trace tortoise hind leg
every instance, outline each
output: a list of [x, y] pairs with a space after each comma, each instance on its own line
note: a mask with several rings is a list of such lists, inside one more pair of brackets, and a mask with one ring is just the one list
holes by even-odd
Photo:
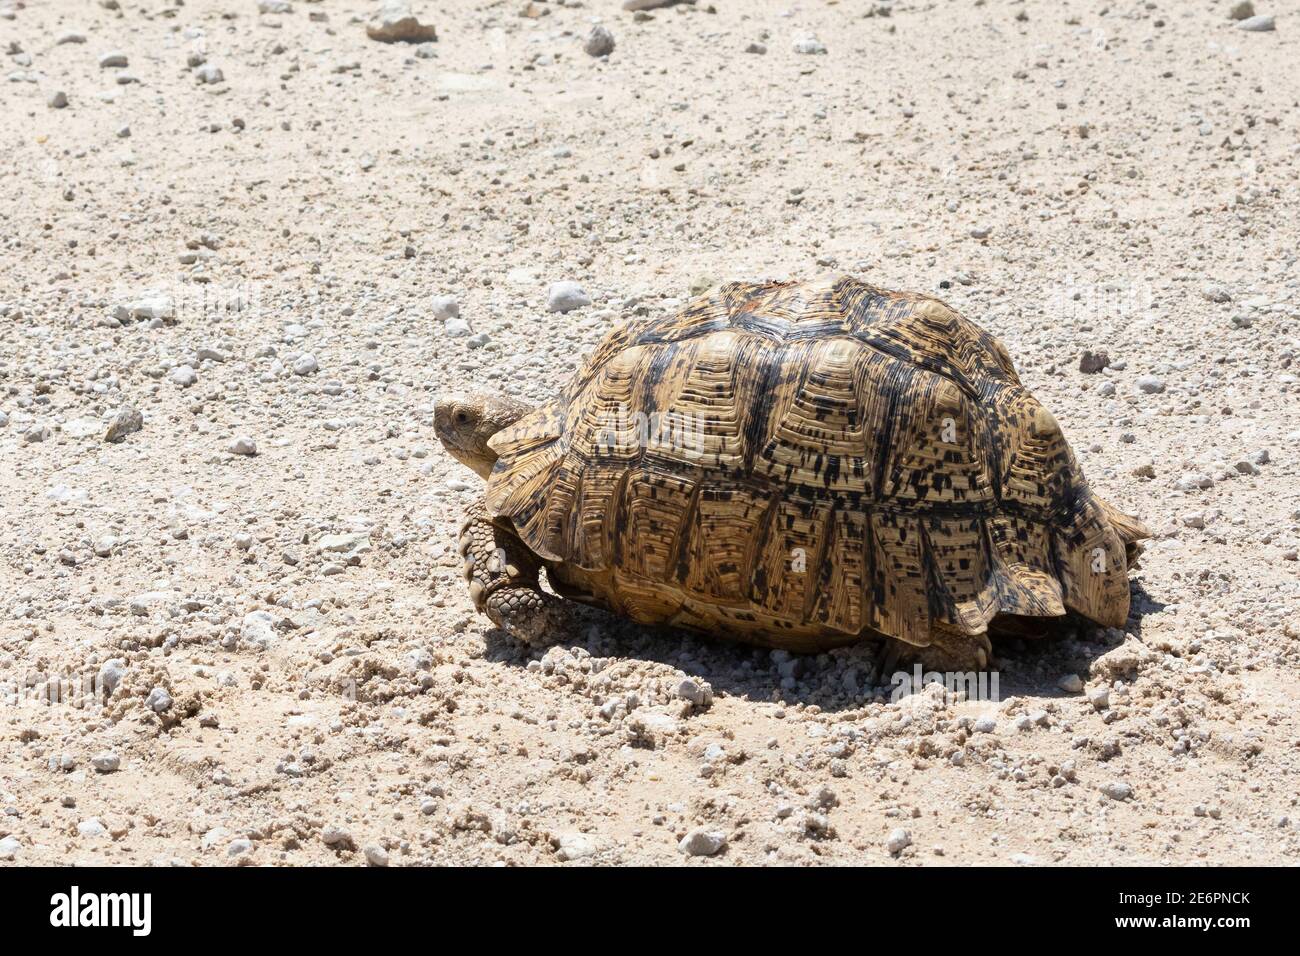
[[923, 648], [895, 640], [890, 640], [887, 652], [894, 652], [889, 656], [891, 668], [900, 660], [919, 662], [925, 671], [954, 672], [981, 671], [986, 669], [992, 654], [992, 645], [987, 633], [972, 634], [932, 620], [930, 632], [931, 643]]
[[530, 644], [544, 642], [563, 630], [566, 616], [561, 600], [541, 590], [538, 579], [540, 561], [523, 543], [512, 529], [496, 522], [489, 515], [480, 501], [470, 508], [460, 532], [459, 551], [464, 560], [463, 569], [476, 610], [487, 615], [493, 623], [517, 639]]

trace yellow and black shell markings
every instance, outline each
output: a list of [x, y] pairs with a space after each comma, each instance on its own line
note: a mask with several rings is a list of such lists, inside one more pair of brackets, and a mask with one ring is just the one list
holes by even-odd
[[1093, 495], [1055, 420], [1021, 385], [1005, 349], [991, 336], [932, 297], [883, 291], [847, 276], [800, 283], [728, 283], [667, 318], [635, 322], [613, 330], [558, 398], [492, 439], [499, 458], [486, 493], [489, 513], [510, 519], [525, 544], [547, 563], [549, 578], [560, 591], [644, 622], [679, 625], [778, 647], [809, 651], [845, 643], [876, 632], [924, 647], [934, 626], [980, 635], [997, 614], [1055, 617], [1069, 609], [1106, 626], [1127, 621], [1129, 550], [1147, 531]]

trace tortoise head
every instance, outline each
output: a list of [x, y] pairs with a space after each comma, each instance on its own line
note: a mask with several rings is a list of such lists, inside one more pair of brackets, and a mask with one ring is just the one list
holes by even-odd
[[533, 410], [528, 406], [506, 396], [477, 392], [479, 393], [445, 395], [435, 402], [435, 431], [449, 453], [460, 462], [468, 466], [485, 479], [489, 476], [498, 456], [488, 445], [489, 440], [499, 431], [513, 424]]

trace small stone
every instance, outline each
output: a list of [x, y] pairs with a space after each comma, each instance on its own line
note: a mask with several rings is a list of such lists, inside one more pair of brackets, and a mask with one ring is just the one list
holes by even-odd
[[1236, 25], [1238, 29], [1249, 32], [1270, 32], [1275, 30], [1275, 18], [1271, 15], [1255, 15], [1239, 21]]
[[17, 854], [21, 848], [21, 843], [14, 837], [10, 836], [6, 836], [0, 839], [0, 861], [11, 861], [15, 859]]
[[75, 439], [84, 439], [99, 432], [100, 426], [96, 420], [89, 418], [73, 418], [62, 423], [60, 427], [62, 434]]
[[973, 728], [976, 733], [994, 733], [997, 727], [997, 723], [996, 719], [989, 715], [985, 715], [978, 718], [973, 724]]
[[368, 864], [377, 867], [386, 867], [389, 863], [389, 854], [383, 847], [377, 844], [368, 844], [363, 851]]
[[584, 44], [584, 52], [593, 57], [605, 57], [611, 54], [615, 48], [615, 40], [612, 32], [602, 25], [595, 25]]
[[226, 854], [228, 858], [236, 858], [251, 852], [252, 848], [252, 842], [246, 838], [237, 838], [229, 843], [226, 850]]
[[181, 365], [172, 369], [167, 376], [168, 380], [177, 385], [183, 388], [189, 388], [197, 382], [197, 374], [191, 366], [187, 365]]
[[592, 300], [577, 282], [569, 281], [561, 281], [552, 284], [548, 292], [547, 305], [547, 311], [564, 313], [592, 305]]
[[351, 554], [370, 550], [370, 535], [365, 532], [355, 532], [353, 533], [328, 534], [321, 537], [317, 543], [318, 549], [323, 553], [336, 553]]
[[697, 827], [686, 834], [678, 845], [679, 852], [689, 856], [714, 856], [723, 850], [726, 845], [726, 838], [722, 833], [708, 830], [703, 827]]
[[77, 762], [75, 757], [69, 754], [53, 754], [48, 759], [48, 766], [50, 770], [54, 770], [68, 772], [75, 770], [77, 766]]
[[143, 426], [143, 417], [140, 411], [130, 406], [124, 406], [115, 413], [108, 425], [104, 435], [104, 441], [110, 443], [117, 443], [123, 441], [127, 435], [140, 431]]
[[193, 74], [200, 83], [208, 85], [215, 85], [224, 82], [224, 74], [220, 68], [211, 64], [203, 64], [194, 69]]
[[1095, 353], [1086, 349], [1080, 359], [1079, 369], [1082, 374], [1097, 374], [1110, 365], [1110, 359], [1108, 353], [1101, 351]]
[[119, 51], [113, 51], [101, 55], [99, 59], [99, 66], [102, 68], [122, 68], [128, 66], [128, 60], [127, 55]]
[[900, 827], [890, 832], [885, 842], [885, 848], [892, 855], [897, 855], [912, 844], [912, 837], [908, 830]]
[[1067, 693], [1076, 694], [1082, 692], [1084, 688], [1084, 684], [1080, 677], [1076, 674], [1071, 673], [1063, 676], [1058, 680], [1057, 684], [1058, 688]]
[[1101, 711], [1108, 709], [1109, 705], [1109, 695], [1110, 691], [1109, 687], [1103, 685], [1091, 688], [1087, 692], [1087, 697], [1089, 701], [1096, 710]]
[[97, 675], [97, 684], [105, 695], [110, 695], [117, 689], [126, 673], [126, 662], [118, 657], [107, 661], [101, 665]]
[[77, 830], [80, 836], [90, 838], [96, 838], [106, 836], [108, 831], [104, 824], [96, 818], [92, 818], [77, 823]]
[[350, 832], [344, 827], [337, 825], [328, 825], [321, 831], [321, 839], [328, 846], [339, 848], [345, 848], [351, 846], [353, 841]]
[[229, 454], [244, 456], [255, 456], [258, 450], [256, 443], [252, 438], [245, 436], [241, 436], [234, 439], [228, 447]]
[[1229, 11], [1229, 19], [1238, 21], [1245, 20], [1255, 15], [1255, 9], [1251, 0], [1239, 0], [1239, 2], [1234, 3]]
[[764, 44], [757, 42], [750, 42], [744, 49], [744, 53], [759, 55], [765, 55], [767, 52], [767, 48]]
[[556, 845], [556, 858], [561, 861], [571, 861], [587, 858], [595, 855], [598, 850], [598, 845], [594, 839], [586, 834], [575, 832], [561, 834], [553, 838]]
[[822, 810], [828, 810], [838, 806], [840, 802], [836, 793], [830, 787], [821, 787], [818, 791], [813, 800], [813, 805]]
[[1189, 473], [1182, 476], [1175, 481], [1174, 486], [1176, 490], [1185, 491], [1204, 490], [1213, 486], [1214, 481], [1210, 476], [1199, 473]]
[[437, 40], [436, 28], [432, 25], [421, 23], [417, 16], [413, 14], [407, 4], [398, 0], [388, 0], [367, 24], [366, 31], [368, 37], [379, 42], [390, 43], [396, 42], [421, 43]]
[[65, 108], [69, 105], [69, 101], [65, 92], [61, 91], [57, 91], [50, 96], [47, 102], [50, 107], [56, 109], [61, 109]]
[[1140, 392], [1147, 394], [1156, 394], [1163, 393], [1166, 389], [1166, 383], [1160, 378], [1153, 375], [1145, 375], [1138, 377], [1135, 383]]
[[796, 39], [793, 45], [794, 52], [798, 54], [807, 55], [823, 55], [827, 53], [827, 47], [819, 39], [810, 35], [802, 37]]
[[136, 299], [115, 304], [110, 311], [111, 316], [120, 322], [131, 320], [166, 321], [174, 318], [174, 308], [172, 300], [166, 295], [150, 292]]
[[1111, 799], [1118, 801], [1123, 801], [1131, 798], [1133, 794], [1133, 789], [1130, 784], [1120, 781], [1112, 781], [1105, 784], [1101, 787], [1101, 792]]
[[173, 700], [170, 694], [162, 687], [154, 687], [145, 699], [145, 706], [156, 713], [163, 713], [170, 709], [173, 705]]
[[430, 306], [433, 317], [440, 321], [444, 321], [460, 317], [460, 307], [457, 299], [450, 295], [434, 296], [431, 301]]
[[712, 701], [712, 688], [706, 683], [700, 683], [690, 678], [684, 678], [674, 689], [674, 695], [683, 700], [687, 701], [696, 707], [707, 707]]
[[470, 336], [472, 332], [470, 325], [465, 320], [458, 318], [449, 319], [444, 322], [443, 331], [446, 336], [453, 338], [461, 338]]
[[985, 225], [970, 228], [969, 233], [970, 237], [977, 240], [981, 240], [990, 237], [993, 227]]
[[239, 636], [240, 640], [258, 648], [265, 648], [272, 643], [274, 636], [274, 619], [268, 612], [261, 610], [254, 610], [246, 614], [242, 619]]
[[111, 773], [117, 771], [120, 767], [120, 757], [115, 753], [106, 751], [95, 756], [91, 759], [92, 766], [98, 771], [102, 773]]
[[310, 353], [304, 353], [293, 364], [292, 370], [295, 375], [302, 376], [307, 376], [313, 374], [319, 370], [319, 365], [315, 356]]

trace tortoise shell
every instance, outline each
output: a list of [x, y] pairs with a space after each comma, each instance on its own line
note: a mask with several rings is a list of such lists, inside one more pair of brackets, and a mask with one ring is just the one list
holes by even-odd
[[1128, 563], [1144, 528], [1094, 495], [1052, 415], [1021, 385], [1007, 352], [996, 339], [933, 297], [883, 291], [848, 276], [806, 282], [727, 283], [668, 317], [635, 321], [612, 330], [557, 398], [493, 437], [489, 445], [499, 455], [486, 492], [488, 512], [511, 523], [524, 543], [542, 559], [556, 592], [649, 623], [678, 626], [793, 650], [821, 650], [879, 633], [923, 648], [936, 625], [981, 635], [996, 616], [1053, 617], [1070, 610], [1104, 625], [1123, 626], [1129, 611]]

